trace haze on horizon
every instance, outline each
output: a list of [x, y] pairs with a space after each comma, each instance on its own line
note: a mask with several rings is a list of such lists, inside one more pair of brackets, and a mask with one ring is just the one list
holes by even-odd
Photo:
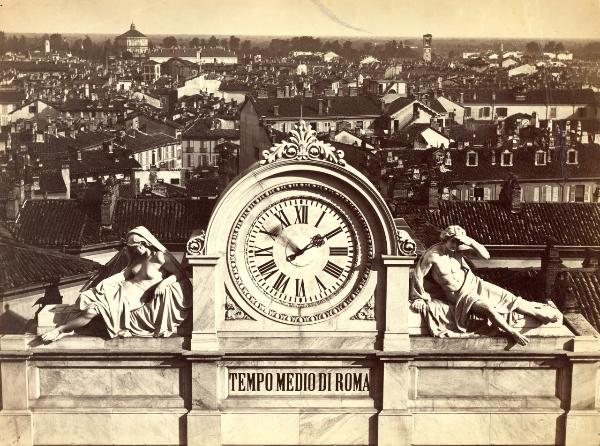
[[600, 31], [596, 24], [600, 19], [600, 0], [470, 0], [459, 2], [444, 0], [296, 0], [254, 0], [250, 1], [227, 0], [3, 0], [0, 9], [0, 30], [10, 33], [48, 33], [119, 34], [127, 30], [132, 20], [144, 34], [250, 35], [287, 36], [302, 35], [348, 37], [413, 36], [430, 33], [437, 37], [475, 38], [586, 39], [600, 38]]

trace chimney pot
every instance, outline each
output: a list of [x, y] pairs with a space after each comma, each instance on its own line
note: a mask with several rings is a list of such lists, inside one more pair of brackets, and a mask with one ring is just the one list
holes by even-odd
[[318, 100], [318, 115], [323, 115], [323, 100], [324, 99], [320, 98]]
[[546, 243], [546, 246], [541, 261], [541, 272], [542, 276], [544, 297], [547, 301], [552, 299], [555, 290], [556, 280], [558, 275], [562, 269], [563, 266], [558, 249], [555, 246], [556, 242], [557, 241], [549, 238]]

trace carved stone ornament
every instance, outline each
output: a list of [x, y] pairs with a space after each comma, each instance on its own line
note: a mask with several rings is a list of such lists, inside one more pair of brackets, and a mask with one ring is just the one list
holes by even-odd
[[262, 165], [269, 164], [281, 159], [293, 159], [301, 161], [308, 160], [319, 160], [328, 161], [341, 166], [345, 166], [344, 152], [336, 149], [331, 144], [323, 142], [317, 139], [316, 132], [305, 121], [301, 120], [290, 133], [291, 135], [289, 139], [276, 144], [268, 150], [263, 150], [263, 155], [264, 159], [260, 162]]
[[238, 306], [232, 298], [226, 288], [225, 292], [226, 296], [225, 309], [225, 320], [255, 320], [252, 318]]
[[201, 255], [205, 254], [205, 250], [206, 234], [204, 230], [202, 230], [201, 233], [193, 237], [187, 242], [186, 249], [188, 255]]
[[398, 249], [401, 254], [407, 256], [411, 256], [416, 254], [416, 244], [407, 231], [403, 230], [397, 230], [397, 239]]
[[375, 309], [374, 296], [372, 296], [363, 307], [354, 315], [349, 319], [354, 320], [375, 320]]

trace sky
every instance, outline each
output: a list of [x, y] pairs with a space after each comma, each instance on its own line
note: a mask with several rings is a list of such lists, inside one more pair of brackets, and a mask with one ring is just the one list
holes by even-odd
[[164, 0], [0, 0], [0, 30], [7, 32], [118, 34], [126, 31], [133, 20], [137, 29], [146, 34], [249, 35], [292, 36], [296, 35], [377, 37], [382, 36], [410, 37], [430, 33], [435, 37], [565, 39], [600, 39], [600, 0]]

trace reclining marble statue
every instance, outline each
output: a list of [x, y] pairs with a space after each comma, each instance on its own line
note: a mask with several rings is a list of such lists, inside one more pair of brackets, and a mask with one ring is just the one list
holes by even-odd
[[411, 309], [419, 313], [426, 320], [432, 335], [439, 337], [456, 337], [480, 330], [484, 325], [487, 329], [489, 324], [508, 333], [518, 344], [525, 345], [530, 341], [513, 326], [518, 314], [531, 316], [543, 324], [558, 321], [560, 314], [556, 307], [526, 300], [498, 286], [483, 280], [473, 273], [466, 260], [467, 255], [474, 254], [484, 259], [489, 259], [490, 255], [485, 247], [468, 236], [463, 228], [452, 224], [441, 233], [441, 241], [427, 250], [418, 261], [414, 271], [411, 283]]
[[85, 326], [98, 314], [103, 319], [110, 337], [167, 337], [174, 334], [187, 317], [191, 304], [192, 287], [186, 272], [182, 266], [174, 257], [145, 227], [139, 226], [129, 231], [124, 249], [128, 260], [127, 266], [118, 273], [106, 278], [93, 287], [81, 292], [72, 310], [64, 323], [41, 336], [44, 342], [55, 341], [81, 327]]

